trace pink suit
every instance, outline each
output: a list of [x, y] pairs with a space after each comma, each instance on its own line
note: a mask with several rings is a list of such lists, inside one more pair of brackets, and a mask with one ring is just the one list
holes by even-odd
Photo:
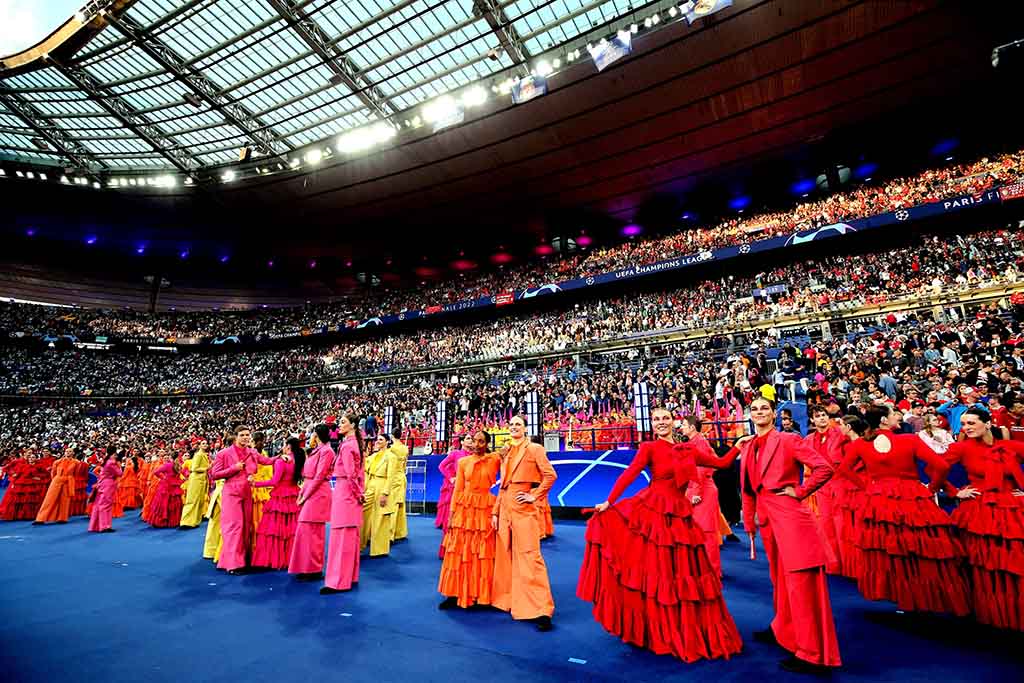
[[335, 487], [332, 494], [330, 517], [330, 534], [329, 553], [325, 578], [325, 587], [341, 590], [349, 590], [353, 584], [358, 582], [360, 554], [360, 529], [363, 519], [363, 505], [361, 501], [365, 483], [361, 456], [355, 436], [350, 435], [342, 442], [334, 465]]
[[97, 532], [112, 528], [113, 508], [115, 498], [117, 494], [117, 483], [122, 474], [122, 470], [115, 458], [108, 458], [101, 469], [96, 486], [97, 492], [90, 516], [88, 531]]
[[335, 458], [335, 455], [329, 444], [321, 444], [306, 457], [303, 469], [303, 481], [299, 496], [301, 503], [288, 569], [289, 574], [317, 574], [323, 571], [325, 532], [325, 524], [329, 521], [331, 510], [331, 490], [328, 481]]
[[[814, 664], [840, 667], [841, 661], [824, 568], [827, 562], [826, 547], [811, 511], [800, 502], [829, 480], [834, 472], [823, 457], [804, 444], [801, 435], [771, 431], [742, 444], [741, 485], [743, 496], [743, 518], [746, 531], [753, 537], [760, 527], [773, 585], [773, 598], [776, 615], [770, 626], [778, 643], [801, 659]], [[796, 498], [777, 494], [788, 486], [795, 488]], [[801, 464], [810, 468], [810, 472], [801, 486]]]
[[[720, 548], [721, 535], [719, 529], [719, 493], [713, 478], [714, 468], [706, 467], [697, 467], [697, 476], [687, 485], [686, 498], [691, 501], [695, 496], [701, 497], [701, 502], [693, 506], [693, 519], [705, 534], [704, 544], [710, 561], [718, 576], [722, 575]], [[711, 458], [717, 457], [704, 436], [698, 433], [689, 439], [689, 443], [693, 444], [700, 452]]]
[[[220, 558], [217, 567], [228, 571], [243, 568], [247, 565], [247, 555], [250, 549], [253, 529], [252, 514], [252, 495], [248, 477], [256, 473], [260, 457], [254, 449], [233, 445], [217, 453], [209, 474], [212, 480], [224, 479], [225, 483], [220, 496], [221, 510], [220, 524], [223, 544]], [[242, 465], [239, 470], [238, 463]]]

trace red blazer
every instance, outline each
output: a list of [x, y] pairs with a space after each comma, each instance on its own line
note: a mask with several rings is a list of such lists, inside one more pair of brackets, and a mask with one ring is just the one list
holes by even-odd
[[[771, 526], [771, 532], [776, 541], [786, 571], [796, 571], [825, 565], [828, 559], [819, 529], [809, 509], [800, 502], [827, 482], [833, 476], [833, 469], [822, 456], [803, 442], [803, 437], [794, 433], [783, 433], [773, 430], [767, 434], [758, 457], [760, 481], [754, 497], [747, 492], [747, 475], [753, 459], [754, 440], [745, 442], [741, 448], [740, 484], [743, 495], [743, 510], [744, 526], [748, 534], [755, 535], [757, 527]], [[775, 494], [787, 486], [794, 486], [797, 498]], [[810, 468], [810, 472], [801, 485], [803, 466]]]

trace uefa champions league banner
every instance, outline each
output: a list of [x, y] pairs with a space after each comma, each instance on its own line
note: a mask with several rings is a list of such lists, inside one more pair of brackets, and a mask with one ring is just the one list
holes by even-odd
[[[779, 236], [668, 259], [618, 270], [517, 291], [513, 294], [516, 302], [542, 296], [671, 271], [676, 271], [714, 261], [718, 262], [742, 256], [810, 243], [956, 212], [1003, 201], [999, 190], [993, 189], [977, 195], [966, 195], [854, 220], [796, 232], [788, 236]], [[369, 319], [354, 326], [362, 328], [413, 320], [440, 313], [448, 313], [497, 305], [496, 295]]]
[[[549, 494], [549, 501], [552, 507], [590, 507], [606, 499], [616, 479], [631, 463], [636, 450], [578, 451], [549, 451], [547, 455], [557, 475], [557, 479]], [[427, 459], [426, 501], [434, 503], [438, 500], [443, 477], [437, 469], [445, 455], [419, 456], [411, 455], [408, 460]], [[633, 495], [649, 483], [649, 474], [645, 471], [626, 489], [625, 496]], [[497, 494], [497, 484], [491, 492]]]

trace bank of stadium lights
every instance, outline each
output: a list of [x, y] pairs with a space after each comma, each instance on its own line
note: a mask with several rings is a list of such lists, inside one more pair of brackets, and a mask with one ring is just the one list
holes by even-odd
[[384, 143], [396, 137], [397, 131], [390, 123], [380, 122], [374, 124], [356, 129], [340, 135], [336, 141], [335, 148], [339, 153], [350, 154], [365, 150], [376, 145]]
[[460, 100], [464, 107], [471, 108], [483, 105], [488, 99], [488, 94], [486, 89], [478, 85], [476, 85], [469, 88], [462, 93]]
[[458, 107], [456, 102], [450, 95], [442, 95], [424, 106], [422, 110], [423, 119], [428, 123], [435, 123], [446, 119], [456, 114]]
[[323, 152], [318, 148], [313, 148], [306, 152], [304, 156], [305, 162], [311, 166], [315, 166], [319, 165], [323, 158]]

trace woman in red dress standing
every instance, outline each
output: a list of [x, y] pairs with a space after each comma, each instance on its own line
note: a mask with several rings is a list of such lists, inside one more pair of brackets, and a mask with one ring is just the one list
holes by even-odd
[[971, 407], [961, 417], [961, 433], [967, 438], [951, 445], [944, 456], [951, 464], [961, 462], [968, 473], [969, 485], [959, 489], [947, 484], [947, 489], [961, 501], [952, 517], [964, 544], [971, 583], [971, 607], [978, 621], [1000, 628], [1024, 631], [1024, 470], [1024, 442], [993, 439], [988, 411]]
[[[868, 600], [891, 600], [903, 611], [949, 612], [962, 617], [969, 613], [968, 590], [961, 564], [963, 553], [950, 518], [934, 501], [933, 496], [944, 484], [950, 465], [913, 434], [896, 434], [884, 428], [890, 412], [887, 408], [874, 406], [864, 415], [868, 427], [865, 437], [847, 445], [838, 472], [864, 490], [864, 497], [856, 521], [854, 541], [860, 552], [860, 566], [857, 582], [859, 591]], [[930, 484], [926, 487], [920, 480], [916, 460], [924, 461]], [[867, 481], [854, 470], [862, 462], [866, 468]]]
[[[840, 575], [852, 580], [856, 580], [861, 570], [861, 553], [855, 542], [857, 515], [863, 503], [864, 491], [845, 477], [833, 477], [829, 487], [833, 497], [833, 513], [839, 548]], [[840, 446], [844, 453], [849, 444], [858, 440], [867, 431], [867, 425], [861, 417], [853, 415], [845, 415], [838, 424], [843, 436]], [[858, 474], [862, 474], [864, 469], [862, 463], [855, 468]]]
[[[650, 649], [657, 654], [670, 654], [687, 662], [730, 656], [742, 650], [742, 640], [724, 602], [720, 580], [706, 553], [704, 532], [694, 520], [692, 506], [685, 494], [688, 482], [697, 477], [696, 465], [724, 468], [732, 464], [739, 452], [735, 447], [726, 458], [713, 457], [685, 443], [677, 443], [672, 436], [673, 417], [666, 409], [655, 409], [650, 416], [657, 440], [642, 443], [631, 465], [618, 479], [606, 501], [598, 505], [585, 533], [587, 543], [576, 596], [594, 604], [593, 616], [605, 629], [629, 643]], [[646, 466], [651, 470], [651, 484], [633, 497], [615, 503]]]
[[183, 493], [181, 485], [181, 469], [176, 459], [168, 458], [164, 463], [153, 471], [150, 478], [155, 478], [158, 482], [151, 504], [149, 512], [149, 522], [153, 527], [164, 528], [179, 527], [183, 503]]

